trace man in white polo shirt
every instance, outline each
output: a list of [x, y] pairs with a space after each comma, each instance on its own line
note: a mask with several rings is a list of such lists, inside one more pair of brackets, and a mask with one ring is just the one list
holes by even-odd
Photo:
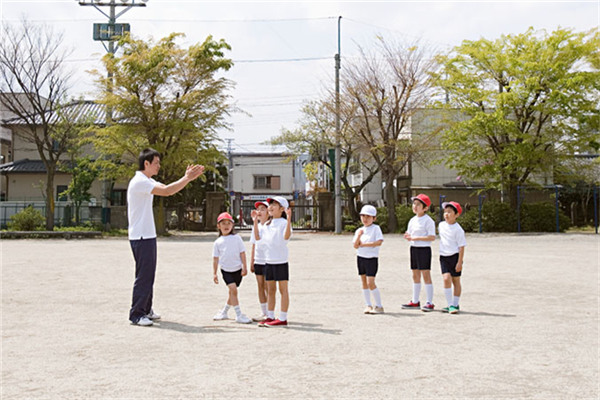
[[184, 177], [179, 180], [168, 185], [163, 184], [151, 178], [159, 173], [161, 155], [154, 149], [143, 149], [139, 156], [139, 169], [129, 183], [127, 191], [128, 217], [128, 234], [136, 265], [132, 304], [129, 318], [133, 325], [149, 326], [153, 324], [152, 320], [161, 318], [152, 309], [152, 301], [157, 257], [156, 232], [152, 208], [153, 196], [170, 196], [180, 191], [190, 182], [201, 176], [205, 168], [200, 165], [191, 165], [187, 167]]

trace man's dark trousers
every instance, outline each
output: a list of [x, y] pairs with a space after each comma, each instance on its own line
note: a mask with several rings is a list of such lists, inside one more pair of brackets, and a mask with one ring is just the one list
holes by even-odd
[[134, 323], [138, 322], [140, 318], [149, 314], [152, 308], [153, 286], [155, 278], [157, 255], [156, 237], [151, 239], [130, 240], [130, 243], [136, 264], [135, 277], [133, 292], [132, 306], [129, 319]]

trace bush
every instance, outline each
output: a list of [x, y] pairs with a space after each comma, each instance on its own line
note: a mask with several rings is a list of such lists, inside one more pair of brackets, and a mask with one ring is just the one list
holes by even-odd
[[[404, 233], [406, 230], [409, 222], [411, 218], [415, 216], [412, 210], [412, 206], [400, 205], [396, 205], [395, 212], [397, 220], [397, 229], [396, 233]], [[376, 222], [380, 227], [383, 233], [389, 233], [388, 224], [388, 211], [386, 207], [377, 208], [377, 220]], [[426, 214], [430, 216], [437, 224], [438, 214], [428, 211]]]
[[[556, 232], [556, 211], [555, 204], [546, 202], [539, 202], [537, 203], [525, 203], [521, 205], [521, 232]], [[565, 232], [571, 225], [570, 219], [559, 209], [559, 226], [560, 232]]]
[[510, 204], [491, 201], [483, 204], [482, 211], [482, 216], [483, 232], [517, 232], [517, 218], [516, 211], [511, 209]]
[[33, 206], [29, 206], [11, 217], [11, 222], [8, 223], [8, 229], [15, 231], [31, 231], [43, 229], [45, 223], [45, 219], [41, 212], [33, 208]]
[[382, 233], [389, 233], [388, 226], [388, 211], [386, 207], [380, 207], [382, 208], [377, 208], [377, 218], [376, 222], [380, 227], [382, 231]]
[[479, 232], [479, 212], [478, 208], [471, 208], [470, 210], [463, 213], [457, 220], [457, 221], [461, 226], [465, 232], [469, 232], [473, 233], [475, 232]]
[[354, 233], [359, 227], [359, 225], [348, 224], [344, 226], [344, 231], [347, 232]]

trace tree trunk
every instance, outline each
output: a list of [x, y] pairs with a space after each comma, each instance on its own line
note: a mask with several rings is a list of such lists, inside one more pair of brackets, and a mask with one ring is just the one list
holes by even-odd
[[386, 180], [385, 194], [386, 206], [388, 210], [388, 229], [390, 233], [395, 233], [397, 230], [397, 219], [395, 214], [396, 198], [396, 191], [394, 185], [393, 186], [394, 176], [388, 172]]
[[[508, 183], [505, 188], [510, 202], [510, 206], [512, 210], [517, 210], [519, 200], [517, 196], [518, 195], [517, 190], [517, 184], [513, 183]], [[521, 188], [519, 195], [520, 194], [523, 199], [523, 193]]]
[[164, 235], [166, 232], [166, 224], [164, 202], [164, 197], [160, 196], [158, 202], [158, 204], [155, 216], [155, 220], [156, 230], [158, 235]]
[[52, 231], [54, 227], [54, 212], [55, 208], [54, 193], [54, 180], [55, 172], [54, 167], [49, 168], [47, 167], [46, 192], [46, 197], [45, 201], [46, 205], [46, 230]]
[[356, 194], [352, 188], [348, 185], [347, 181], [343, 180], [344, 185], [343, 189], [345, 193], [348, 200], [348, 211], [349, 215], [355, 223], [359, 221], [359, 216], [356, 205]]
[[80, 214], [81, 202], [74, 202], [75, 206], [75, 220], [76, 226], [80, 226]]

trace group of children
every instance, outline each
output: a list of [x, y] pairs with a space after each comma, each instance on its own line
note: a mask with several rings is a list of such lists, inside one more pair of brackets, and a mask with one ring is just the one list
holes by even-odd
[[[431, 205], [430, 198], [422, 193], [411, 199], [413, 211], [416, 215], [410, 220], [404, 238], [410, 242], [410, 264], [413, 280], [413, 295], [411, 301], [402, 305], [402, 309], [420, 309], [425, 312], [434, 311], [433, 296], [433, 286], [431, 278], [431, 261], [432, 255], [431, 244], [436, 238], [435, 222], [426, 213]], [[444, 288], [447, 305], [441, 311], [453, 314], [459, 313], [459, 303], [461, 292], [460, 280], [466, 243], [464, 231], [456, 221], [462, 212], [462, 208], [459, 203], [451, 201], [441, 204], [444, 211], [444, 221], [440, 222], [438, 228], [440, 240], [440, 246], [439, 250], [441, 271], [443, 276]], [[366, 307], [364, 314], [378, 314], [384, 312], [380, 294], [375, 284], [375, 277], [377, 273], [379, 248], [383, 242], [383, 236], [379, 227], [374, 224], [376, 217], [376, 210], [373, 206], [367, 205], [362, 208], [360, 215], [363, 226], [356, 231], [353, 241], [354, 246], [357, 250], [357, 260], [358, 272], [361, 278]], [[422, 307], [420, 302], [421, 280], [425, 283], [426, 302]], [[375, 308], [371, 302], [371, 294], [375, 301]]]
[[[258, 322], [259, 326], [266, 327], [286, 326], [289, 303], [288, 283], [289, 279], [288, 244], [292, 233], [291, 212], [288, 201], [284, 197], [276, 196], [264, 202], [256, 202], [252, 214], [253, 226], [251, 236], [252, 249], [249, 269], [256, 275], [261, 314], [251, 320], [241, 312], [237, 295], [237, 289], [247, 272], [245, 249], [243, 241], [234, 231], [234, 220], [228, 212], [220, 214], [217, 221], [219, 236], [213, 247], [213, 282], [219, 283], [217, 270], [220, 265], [222, 276], [230, 292], [224, 308], [214, 316], [214, 320], [228, 320], [228, 310], [233, 307], [236, 314], [235, 322], [242, 323]], [[425, 312], [433, 311], [433, 285], [431, 279], [431, 244], [436, 238], [435, 223], [426, 213], [431, 205], [430, 198], [422, 193], [412, 199], [412, 210], [416, 215], [410, 220], [404, 238], [411, 243], [410, 252], [410, 263], [413, 279], [413, 295], [411, 301], [402, 305], [402, 309], [420, 309]], [[439, 254], [447, 305], [442, 311], [454, 314], [458, 313], [461, 290], [460, 279], [466, 243], [464, 231], [456, 221], [463, 210], [458, 202], [443, 203], [444, 219], [438, 226], [440, 241]], [[384, 312], [380, 293], [375, 283], [378, 267], [379, 250], [384, 240], [380, 227], [376, 225], [377, 209], [370, 205], [365, 205], [359, 214], [363, 226], [356, 231], [352, 242], [357, 252], [358, 273], [361, 279], [364, 298], [366, 303], [365, 314], [379, 314]], [[279, 287], [281, 302], [279, 317], [275, 319], [275, 311], [277, 287]], [[421, 280], [425, 283], [426, 302], [422, 307], [420, 302]]]
[[[291, 212], [288, 201], [284, 197], [276, 196], [264, 202], [255, 202], [255, 208], [252, 212], [253, 226], [251, 237], [252, 249], [250, 264], [251, 271], [256, 275], [259, 299], [261, 307], [261, 314], [251, 320], [241, 312], [237, 296], [237, 289], [241, 283], [242, 277], [247, 274], [245, 250], [242, 239], [233, 231], [234, 220], [229, 213], [221, 213], [217, 220], [217, 228], [219, 232], [219, 237], [215, 242], [213, 248], [213, 262], [214, 282], [218, 284], [217, 267], [221, 266], [222, 275], [229, 291], [229, 297], [223, 309], [213, 317], [214, 321], [228, 319], [228, 311], [233, 306], [236, 313], [236, 322], [245, 323], [258, 322], [259, 326], [266, 327], [286, 326], [289, 303], [288, 283], [289, 279], [288, 249], [287, 245], [292, 234], [291, 219]], [[275, 319], [275, 310], [277, 286], [279, 287], [281, 302], [279, 317]]]

